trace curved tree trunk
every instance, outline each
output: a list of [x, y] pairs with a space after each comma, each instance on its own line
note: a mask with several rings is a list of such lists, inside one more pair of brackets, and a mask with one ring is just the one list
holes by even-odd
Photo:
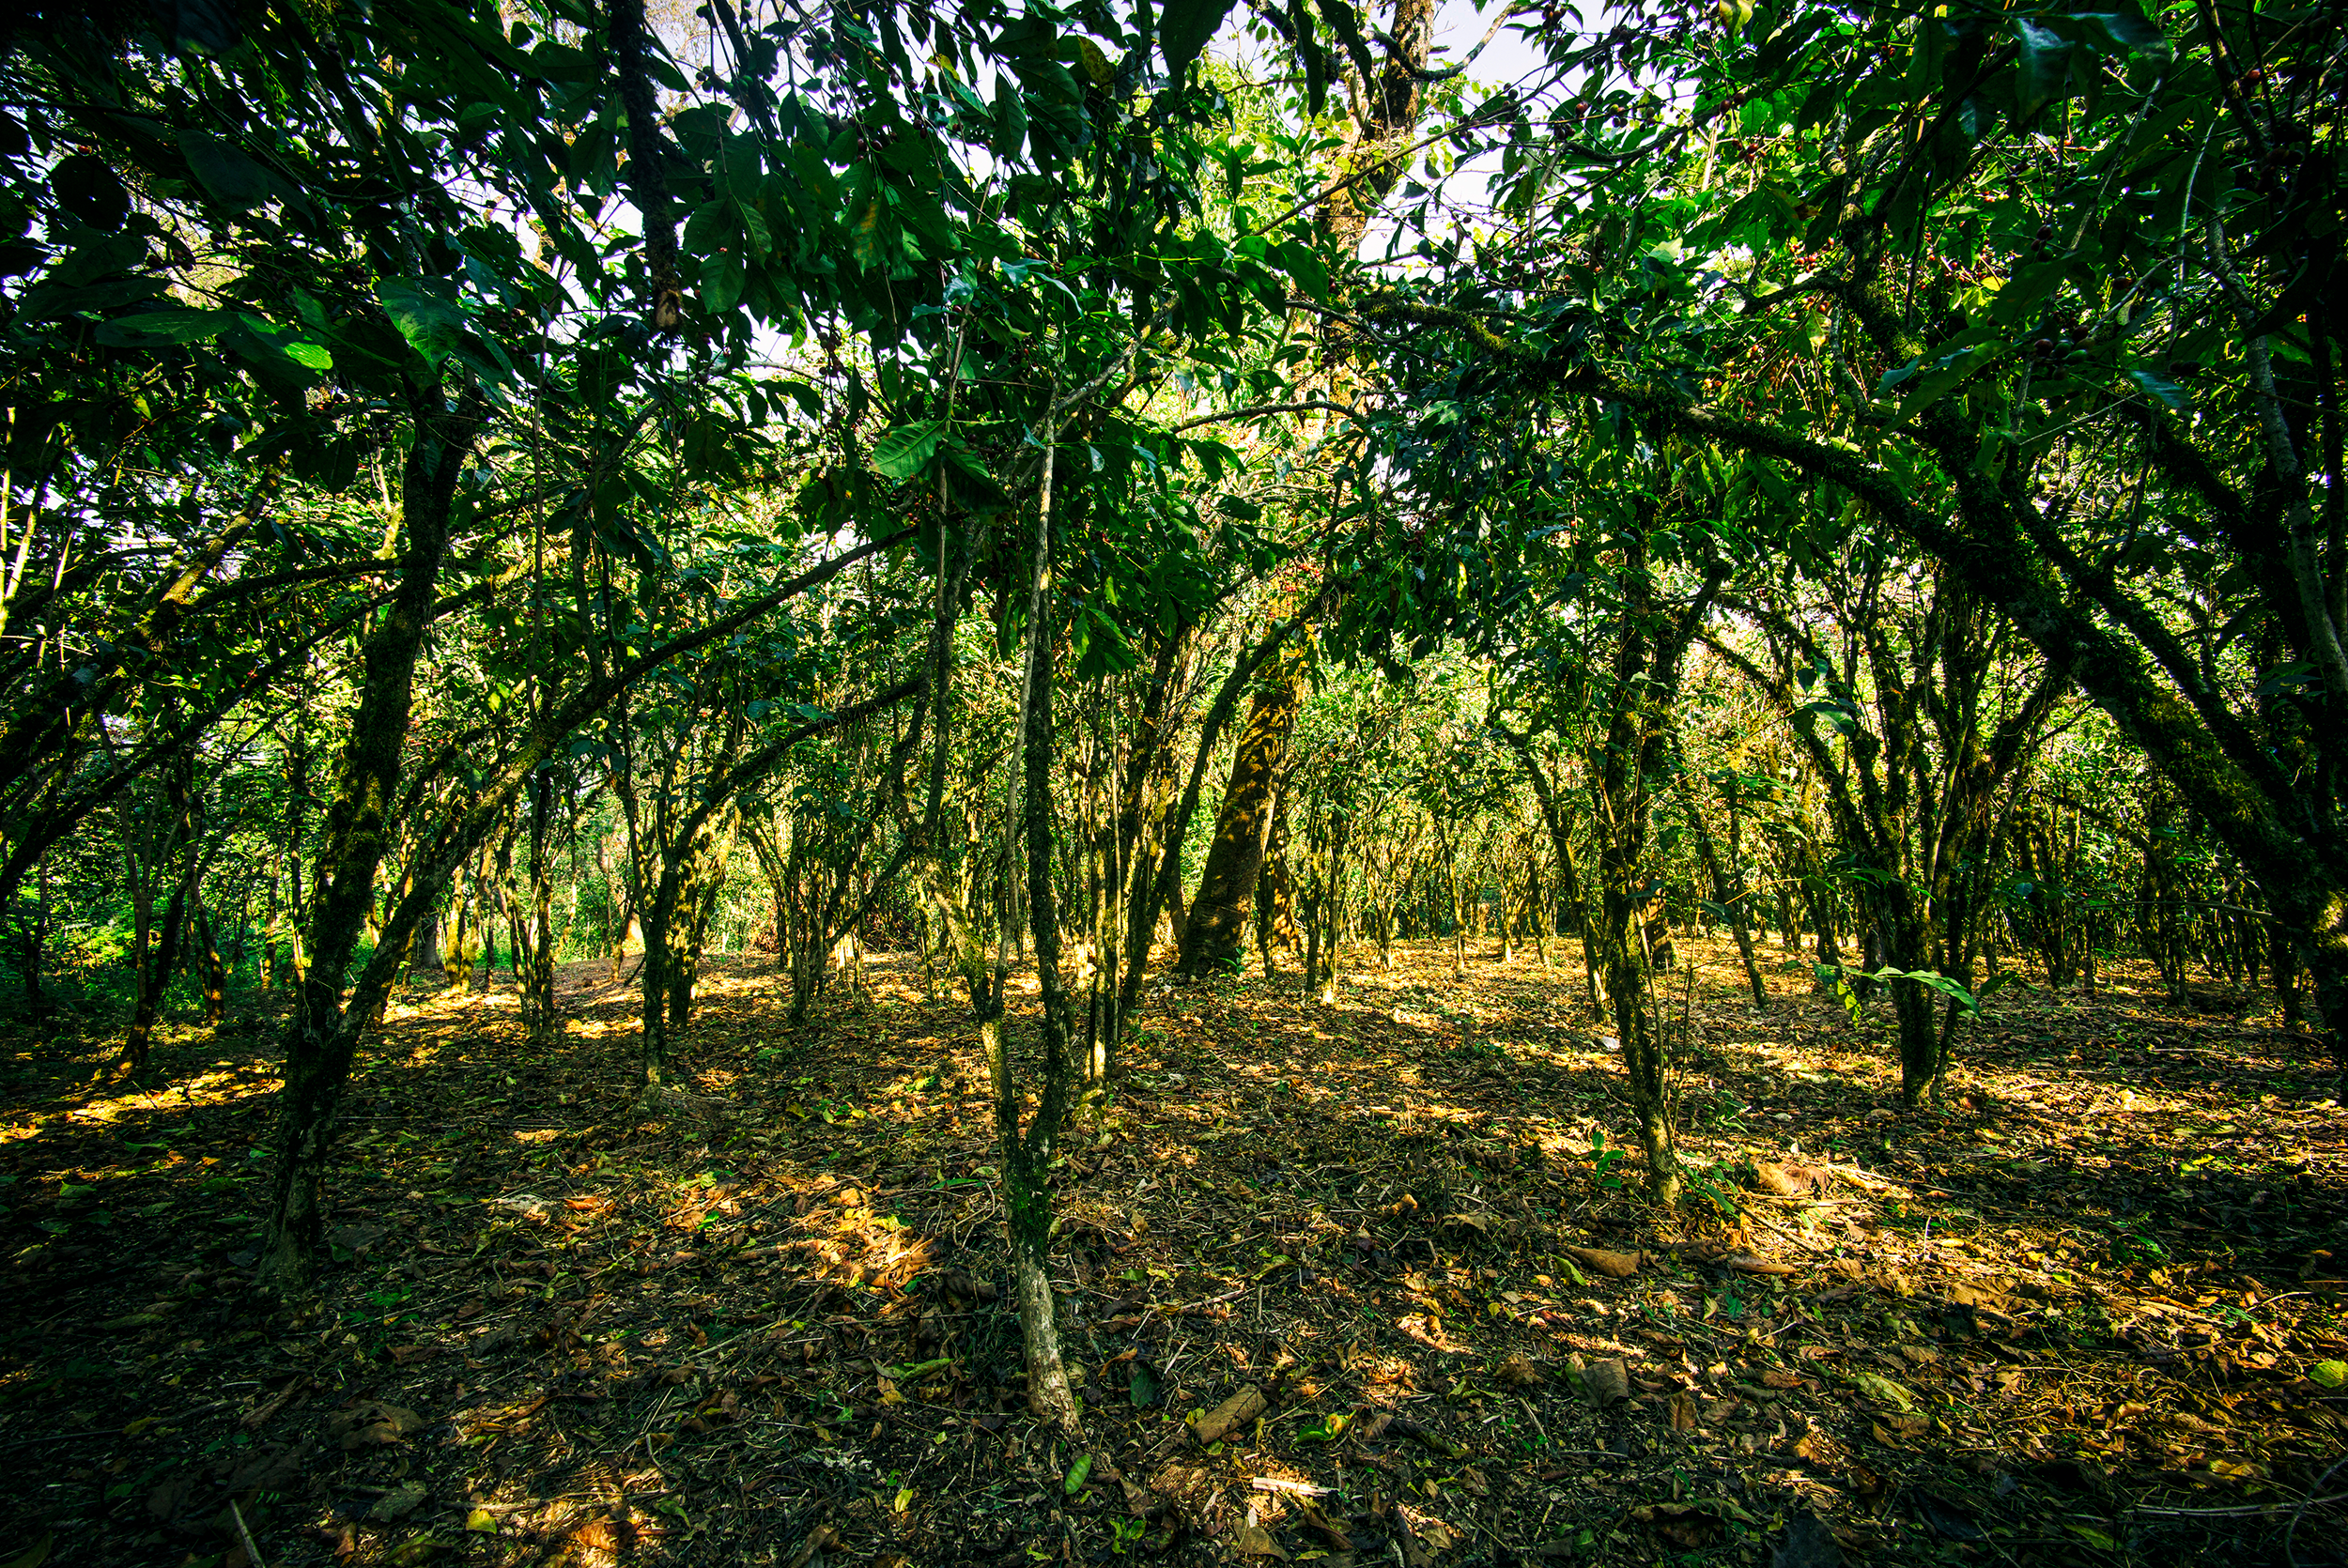
[[1189, 909], [1180, 966], [1185, 974], [1235, 971], [1244, 960], [1247, 928], [1265, 855], [1273, 796], [1290, 732], [1304, 695], [1299, 659], [1284, 649], [1279, 669], [1254, 695], [1248, 719], [1238, 739], [1229, 779], [1198, 889]]
[[309, 961], [286, 1041], [286, 1083], [279, 1098], [272, 1192], [257, 1277], [263, 1288], [286, 1291], [303, 1284], [322, 1224], [318, 1190], [332, 1143], [334, 1118], [363, 1021], [345, 1013], [343, 989], [372, 904], [375, 878], [393, 831], [386, 810], [398, 780], [409, 725], [416, 664], [433, 612], [456, 487], [479, 423], [480, 402], [469, 395], [456, 415], [423, 413], [440, 407], [442, 392], [436, 387], [412, 389], [411, 404], [421, 412], [403, 474], [403, 553], [398, 589], [364, 643], [360, 690], [317, 864]]

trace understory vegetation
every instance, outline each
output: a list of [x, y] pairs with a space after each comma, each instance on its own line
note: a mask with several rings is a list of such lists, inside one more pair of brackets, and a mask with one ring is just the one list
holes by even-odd
[[0, 21], [0, 1226], [6, 1237], [0, 1563], [1206, 1562], [2340, 1562], [2348, 1533], [2340, 1081], [2348, 1060], [2348, 536], [2339, 394], [2348, 51], [2333, 8], [2246, 3], [1541, 5], [1293, 0], [656, 7], [635, 0], [104, 4]]

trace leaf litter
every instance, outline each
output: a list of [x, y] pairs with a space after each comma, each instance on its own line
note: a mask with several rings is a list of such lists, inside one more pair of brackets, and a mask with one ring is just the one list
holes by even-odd
[[1645, 1207], [1615, 1057], [1580, 1000], [1579, 969], [1475, 960], [1455, 979], [1448, 944], [1399, 946], [1398, 966], [1352, 975], [1334, 1009], [1253, 978], [1165, 992], [1057, 1176], [1062, 1327], [1087, 1433], [1073, 1444], [1026, 1415], [982, 1078], [957, 1007], [922, 1002], [917, 973], [892, 961], [794, 1030], [773, 975], [713, 961], [690, 1044], [703, 1115], [644, 1121], [629, 1099], [632, 1002], [599, 962], [567, 966], [568, 1037], [533, 1054], [507, 996], [412, 992], [372, 1044], [350, 1101], [318, 1298], [274, 1311], [248, 1288], [274, 1074], [267, 1020], [174, 1035], [163, 1090], [122, 1093], [86, 1082], [110, 1038], [20, 1038], [0, 1163], [10, 1263], [0, 1427], [9, 1553], [57, 1563], [519, 1563], [1401, 1562], [1896, 1561], [2342, 1560], [2343, 1135], [2338, 1084], [2261, 1010], [2185, 1008], [2125, 969], [2096, 996], [2012, 990], [1967, 1038], [1945, 1115], [1896, 1115], [1883, 1023], [1789, 987], [1765, 1015], [1741, 1005], [1733, 957], [1698, 940], [1700, 1045], [1679, 1085], [1696, 1205], [1671, 1218]]

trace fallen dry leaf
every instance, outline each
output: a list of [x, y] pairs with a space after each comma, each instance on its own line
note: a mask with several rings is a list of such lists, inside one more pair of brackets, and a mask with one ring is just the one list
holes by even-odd
[[1618, 1278], [1631, 1277], [1638, 1272], [1643, 1254], [1636, 1253], [1624, 1253], [1602, 1249], [1568, 1246], [1562, 1251], [1583, 1265], [1602, 1274]]
[[1765, 1259], [1747, 1253], [1733, 1253], [1724, 1260], [1727, 1267], [1733, 1270], [1751, 1274], [1779, 1276], [1791, 1275], [1797, 1271], [1794, 1265]]
[[413, 1410], [370, 1399], [348, 1409], [329, 1414], [324, 1424], [327, 1437], [347, 1452], [373, 1445], [394, 1444], [423, 1431], [427, 1422]]
[[1245, 1426], [1262, 1413], [1266, 1407], [1265, 1397], [1259, 1389], [1251, 1385], [1231, 1396], [1202, 1416], [1194, 1427], [1195, 1436], [1202, 1445], [1217, 1442], [1234, 1430]]
[[1274, 1542], [1268, 1531], [1259, 1525], [1250, 1524], [1242, 1527], [1234, 1540], [1232, 1548], [1239, 1556], [1267, 1558], [1288, 1560], [1290, 1555]]
[[1594, 1406], [1602, 1408], [1629, 1398], [1630, 1382], [1627, 1362], [1622, 1357], [1600, 1359], [1581, 1369], [1581, 1377], [1586, 1396]]

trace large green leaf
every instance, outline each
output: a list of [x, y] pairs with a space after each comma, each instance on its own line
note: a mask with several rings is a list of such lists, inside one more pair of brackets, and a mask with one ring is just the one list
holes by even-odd
[[891, 429], [875, 441], [873, 450], [873, 464], [885, 476], [898, 480], [908, 479], [925, 466], [936, 451], [946, 430], [946, 421], [940, 419], [917, 422]]
[[470, 329], [470, 321], [447, 284], [437, 280], [393, 279], [379, 285], [378, 296], [385, 311], [403, 336], [428, 361], [436, 365], [448, 356]]
[[199, 129], [188, 128], [178, 131], [178, 145], [200, 184], [222, 205], [240, 212], [260, 205], [271, 192], [271, 177], [265, 167], [222, 139]]
[[1292, 240], [1281, 242], [1273, 248], [1273, 256], [1303, 293], [1317, 300], [1326, 300], [1328, 294], [1328, 273], [1320, 256], [1307, 245]]
[[97, 341], [109, 346], [138, 348], [182, 345], [193, 342], [211, 340], [237, 320], [233, 312], [176, 308], [147, 312], [103, 322], [96, 331]]
[[1158, 41], [1174, 83], [1179, 84], [1219, 27], [1230, 6], [1230, 0], [1167, 0], [1159, 12]]
[[2026, 122], [2044, 106], [2065, 94], [2074, 44], [2058, 33], [2026, 20], [2016, 20], [2016, 28], [2020, 55], [2019, 83], [2016, 91], [2016, 116], [2017, 123]]
[[2189, 396], [2176, 382], [2144, 366], [2130, 366], [2126, 373], [2138, 387], [2176, 412], [2185, 413], [2190, 411], [2191, 400]]
[[706, 258], [702, 265], [702, 298], [704, 308], [712, 314], [722, 314], [732, 309], [740, 298], [747, 284], [740, 256], [732, 251], [723, 251]]

